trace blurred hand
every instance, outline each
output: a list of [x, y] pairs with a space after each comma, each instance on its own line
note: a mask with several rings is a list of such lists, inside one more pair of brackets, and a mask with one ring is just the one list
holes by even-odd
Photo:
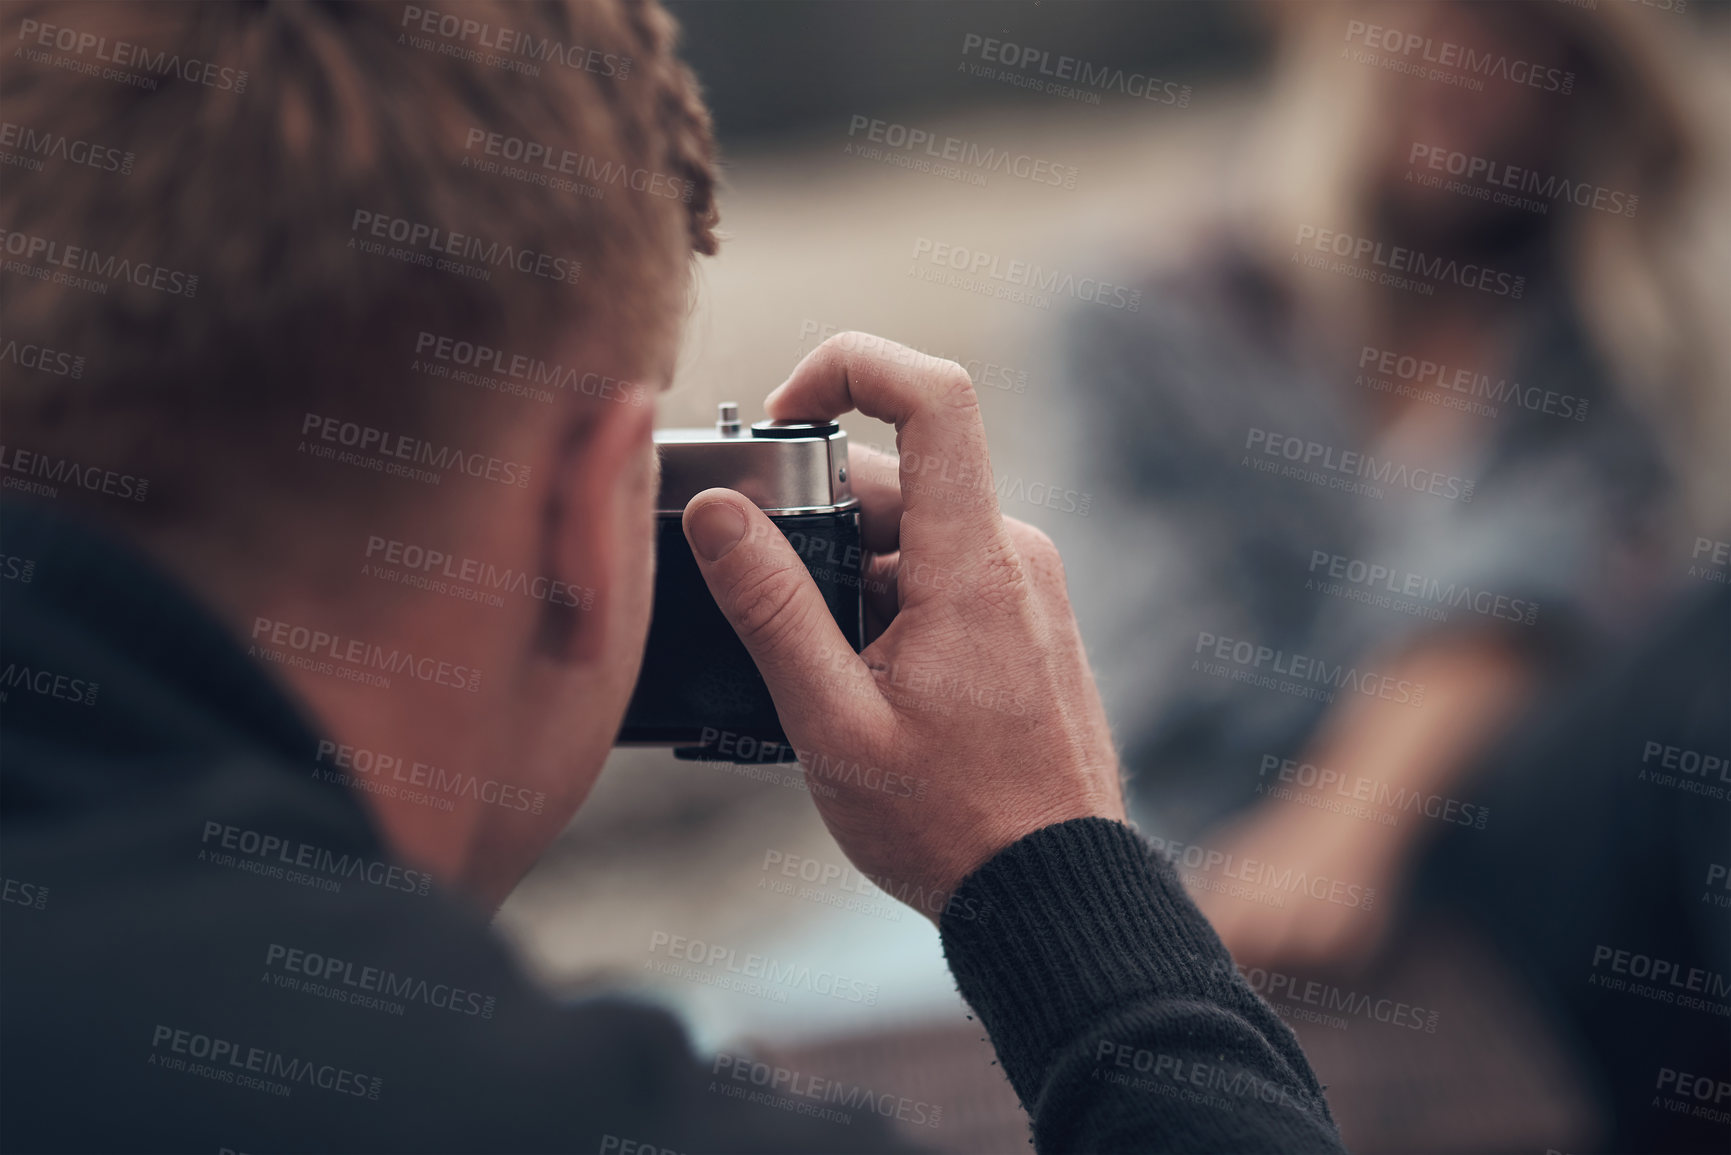
[[[1217, 891], [1197, 889], [1196, 901], [1240, 964], [1259, 966], [1319, 966], [1342, 970], [1364, 969], [1380, 949], [1401, 900], [1400, 888], [1426, 835], [1427, 818], [1401, 807], [1396, 825], [1383, 825], [1373, 814], [1330, 811], [1269, 798], [1209, 844], [1244, 861], [1254, 859], [1310, 879], [1327, 879], [1376, 893], [1372, 904], [1352, 906], [1293, 890], [1282, 909]], [[1306, 759], [1335, 769], [1343, 782], [1380, 784], [1407, 798], [1455, 794], [1482, 750], [1526, 704], [1535, 678], [1530, 657], [1504, 634], [1458, 630], [1426, 638], [1378, 664], [1392, 676], [1425, 687], [1423, 708], [1415, 709], [1353, 694], [1331, 712]]]
[[1355, 886], [1370, 902], [1354, 905], [1315, 897], [1300, 887], [1286, 893], [1286, 906], [1275, 908], [1223, 890], [1192, 888], [1193, 897], [1239, 965], [1269, 968], [1322, 968], [1346, 971], [1364, 970], [1381, 945], [1397, 902], [1411, 835], [1408, 829], [1273, 801], [1265, 802], [1219, 837], [1210, 837], [1209, 845], [1242, 861], [1254, 860], [1271, 865], [1276, 871]]
[[1116, 754], [1077, 630], [1056, 548], [1043, 533], [999, 514], [975, 390], [962, 367], [874, 338], [844, 332], [812, 351], [765, 403], [770, 417], [825, 421], [852, 409], [895, 424], [900, 460], [857, 451], [850, 458], [854, 490], [862, 505], [868, 607], [883, 632], [857, 655], [837, 628], [801, 559], [769, 518], [738, 492], [715, 488], [696, 495], [685, 510], [684, 529], [712, 593], [762, 671], [826, 824], [854, 865], [901, 897], [924, 895], [914, 906], [936, 920], [957, 884], [999, 851], [1043, 826], [1089, 815], [1124, 819]]

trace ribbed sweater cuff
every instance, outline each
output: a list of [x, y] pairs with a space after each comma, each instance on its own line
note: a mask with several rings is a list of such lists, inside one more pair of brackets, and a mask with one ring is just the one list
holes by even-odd
[[1231, 980], [1230, 956], [1185, 893], [1170, 866], [1154, 857], [1140, 837], [1125, 824], [1102, 818], [1083, 818], [1040, 829], [1002, 851], [962, 882], [940, 925], [945, 954], [963, 996], [984, 1021], [1006, 1073], [1025, 1105], [1034, 1102], [1053, 1053], [1105, 1015], [1139, 997], [1203, 995]]

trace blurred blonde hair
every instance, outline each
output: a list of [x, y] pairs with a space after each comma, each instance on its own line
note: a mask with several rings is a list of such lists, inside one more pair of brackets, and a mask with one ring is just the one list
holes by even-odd
[[[1549, 2], [1532, 4], [1524, 15], [1554, 27], [1558, 45], [1588, 63], [1592, 74], [1567, 100], [1567, 114], [1599, 125], [1587, 171], [1564, 174], [1639, 195], [1635, 215], [1564, 210], [1560, 220], [1563, 281], [1626, 400], [1651, 422], [1677, 478], [1679, 531], [1703, 536], [1731, 529], [1731, 328], [1727, 312], [1731, 272], [1731, 158], [1723, 109], [1731, 95], [1731, 73], [1693, 22], [1678, 13], [1603, 1], [1592, 10]], [[1340, 59], [1346, 21], [1398, 9], [1397, 23], [1415, 25], [1427, 15], [1419, 5], [1380, 6], [1361, 0], [1323, 0], [1319, 3], [1270, 5], [1282, 35], [1264, 120], [1252, 149], [1253, 163], [1264, 179], [1238, 183], [1251, 189], [1238, 223], [1276, 270], [1286, 270], [1300, 224], [1363, 232], [1375, 146], [1388, 104], [1377, 96], [1383, 71]], [[1291, 277], [1294, 293], [1343, 317], [1364, 316], [1368, 285], [1347, 278]]]

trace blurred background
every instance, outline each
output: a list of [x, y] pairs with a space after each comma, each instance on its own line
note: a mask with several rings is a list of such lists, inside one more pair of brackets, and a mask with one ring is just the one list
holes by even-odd
[[[979, 386], [1002, 509], [1057, 539], [1126, 763], [1137, 824], [1169, 852], [1252, 983], [1298, 1031], [1354, 1151], [1682, 1149], [1725, 1124], [1661, 1076], [1680, 1070], [1731, 1088], [1731, 890], [1731, 740], [1724, 719], [1731, 440], [1731, 8], [1681, 0], [1463, 4], [722, 3], [671, 3], [715, 115], [725, 158], [722, 255], [702, 263], [680, 371], [660, 423], [703, 426], [724, 399], [757, 417], [763, 395], [825, 336], [856, 329], [964, 363]], [[578, 821], [506, 905], [499, 923], [557, 990], [627, 987], [680, 1010], [705, 1046], [755, 1050], [943, 1109], [911, 1134], [937, 1151], [1023, 1150], [1027, 1124], [947, 976], [934, 927], [854, 875], [787, 770], [678, 763], [662, 752], [618, 751]], [[683, 936], [861, 979], [872, 996], [861, 1003], [795, 989], [783, 1003], [647, 970], [655, 934]], [[1705, 972], [1694, 1001], [1639, 992], [1637, 956]], [[894, 452], [893, 430], [853, 417], [849, 437]]]

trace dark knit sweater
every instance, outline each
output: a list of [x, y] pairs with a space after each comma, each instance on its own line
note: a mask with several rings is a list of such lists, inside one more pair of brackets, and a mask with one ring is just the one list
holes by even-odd
[[984, 1020], [1005, 1070], [1033, 1121], [1035, 1147], [1042, 1152], [1317, 1152], [1343, 1149], [1320, 1088], [1291, 1032], [1239, 976], [1224, 946], [1184, 892], [1171, 867], [1125, 825], [1103, 819], [1083, 819], [1045, 828], [1008, 847], [965, 881], [941, 926], [946, 955], [963, 995]]
[[[842, 1125], [743, 1100], [666, 1013], [613, 1000], [561, 1005], [531, 983], [478, 910], [392, 857], [356, 796], [318, 772], [317, 737], [284, 692], [214, 618], [145, 561], [90, 532], [32, 510], [0, 507], [0, 832], [7, 900], [0, 903], [0, 1149], [126, 1151], [872, 1152], [904, 1147], [869, 1111]], [[963, 884], [974, 921], [946, 921], [943, 941], [962, 990], [984, 1018], [1045, 1150], [1336, 1150], [1339, 1142], [1293, 1038], [1235, 976], [1228, 957], [1171, 876], [1124, 826], [1088, 820], [1041, 831], [1005, 851]], [[396, 1012], [369, 1003], [388, 973]]]

